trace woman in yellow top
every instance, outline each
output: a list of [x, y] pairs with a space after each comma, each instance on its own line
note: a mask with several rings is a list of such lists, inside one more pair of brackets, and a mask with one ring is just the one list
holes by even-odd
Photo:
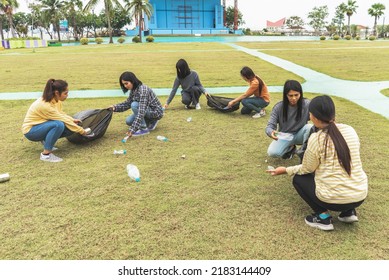
[[85, 129], [78, 125], [77, 124], [81, 121], [73, 118], [62, 111], [62, 102], [66, 100], [68, 96], [68, 85], [66, 81], [51, 79], [47, 81], [42, 97], [38, 98], [30, 107], [26, 114], [22, 128], [22, 132], [27, 139], [31, 141], [41, 141], [44, 146], [44, 149], [40, 156], [40, 160], [51, 162], [59, 162], [63, 160], [51, 153], [56, 149], [54, 145], [59, 138], [69, 136], [74, 133], [78, 133], [86, 136], [90, 133], [90, 129]]
[[240, 96], [229, 102], [227, 107], [231, 107], [235, 104], [241, 101], [243, 106], [241, 110], [241, 114], [251, 114], [252, 110], [256, 113], [251, 117], [256, 118], [264, 117], [266, 113], [264, 108], [268, 106], [270, 102], [270, 96], [266, 85], [259, 76], [255, 74], [251, 68], [244, 66], [240, 72], [241, 76], [245, 81], [249, 83], [249, 89], [245, 93]]
[[311, 134], [306, 151], [303, 158], [302, 164], [288, 167], [278, 167], [272, 170], [267, 171], [273, 175], [288, 174], [293, 177], [293, 185], [300, 196], [312, 209], [315, 212], [305, 218], [305, 222], [310, 226], [324, 230], [333, 230], [332, 218], [328, 210], [341, 212], [338, 218], [341, 222], [350, 223], [358, 222], [358, 218], [355, 209], [362, 204], [366, 197], [368, 192], [368, 179], [362, 167], [360, 155], [360, 144], [358, 135], [352, 127], [348, 125], [335, 122], [335, 106], [332, 100], [329, 96], [319, 96], [312, 99], [309, 106], [310, 119], [318, 130], [317, 132]]

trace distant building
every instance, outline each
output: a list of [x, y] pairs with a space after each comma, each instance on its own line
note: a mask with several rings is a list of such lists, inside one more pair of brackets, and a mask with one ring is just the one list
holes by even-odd
[[228, 34], [228, 30], [224, 25], [224, 8], [222, 5], [220, 0], [150, 0], [149, 2], [153, 7], [153, 12], [150, 21], [145, 17], [145, 24], [144, 28], [145, 34], [154, 35], [187, 35], [210, 34]]
[[266, 23], [266, 28], [269, 32], [280, 33], [285, 31], [286, 27], [286, 18], [283, 18], [279, 20], [275, 22], [274, 22], [267, 20]]

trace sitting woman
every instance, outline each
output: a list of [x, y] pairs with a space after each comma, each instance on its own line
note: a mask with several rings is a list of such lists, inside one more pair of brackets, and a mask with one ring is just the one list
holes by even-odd
[[58, 149], [54, 147], [57, 140], [60, 138], [69, 136], [74, 133], [78, 133], [86, 136], [90, 133], [90, 129], [85, 129], [78, 125], [77, 124], [81, 121], [73, 118], [62, 111], [62, 102], [66, 100], [68, 96], [68, 85], [66, 81], [51, 79], [47, 81], [42, 97], [38, 98], [30, 107], [26, 114], [22, 128], [22, 132], [27, 139], [31, 141], [38, 141], [42, 142], [44, 149], [40, 156], [41, 161], [55, 162], [59, 162], [63, 160], [52, 153], [52, 151]]
[[122, 91], [125, 93], [130, 90], [129, 96], [126, 101], [109, 107], [109, 108], [115, 112], [122, 112], [131, 109], [133, 113], [126, 118], [126, 124], [130, 127], [127, 133], [128, 137], [145, 135], [156, 128], [158, 122], [163, 116], [163, 109], [161, 104], [153, 90], [147, 86], [142, 84], [142, 82], [131, 72], [125, 72], [120, 75], [119, 82]]
[[285, 159], [293, 157], [296, 150], [296, 144], [301, 145], [308, 139], [312, 125], [307, 123], [309, 120], [309, 100], [304, 98], [301, 84], [297, 81], [293, 80], [287, 80], [284, 85], [283, 90], [283, 100], [277, 103], [273, 108], [265, 131], [268, 136], [273, 139], [268, 148], [268, 155], [271, 157], [281, 157]]
[[318, 131], [310, 136], [302, 164], [288, 167], [278, 167], [272, 170], [267, 171], [273, 175], [277, 175], [286, 173], [292, 176], [294, 175], [293, 184], [297, 192], [304, 201], [311, 207], [314, 213], [306, 217], [305, 221], [309, 226], [325, 230], [333, 230], [332, 218], [328, 210], [340, 212], [338, 217], [339, 221], [346, 223], [353, 223], [358, 221], [358, 219], [355, 208], [361, 205], [367, 196], [368, 190], [368, 179], [362, 167], [360, 155], [360, 144], [358, 136], [354, 129], [350, 125], [335, 123], [335, 106], [332, 100], [329, 96], [320, 96], [313, 98], [309, 106], [310, 117]]
[[249, 89], [245, 93], [231, 101], [229, 103], [226, 107], [231, 108], [235, 104], [241, 101], [243, 107], [241, 110], [241, 114], [251, 114], [253, 110], [256, 113], [251, 117], [256, 118], [264, 117], [266, 113], [264, 108], [268, 106], [270, 102], [270, 96], [266, 85], [259, 76], [255, 74], [251, 68], [244, 66], [240, 72], [241, 76], [245, 81], [249, 83]]
[[190, 69], [188, 63], [184, 59], [180, 59], [176, 64], [176, 69], [177, 75], [174, 81], [173, 87], [164, 107], [166, 109], [169, 105], [175, 96], [180, 85], [182, 89], [181, 93], [182, 97], [182, 102], [185, 106], [186, 109], [194, 108], [190, 105], [192, 104], [196, 109], [201, 109], [199, 101], [200, 97], [202, 93], [207, 94], [205, 90], [200, 81], [199, 76], [196, 71]]

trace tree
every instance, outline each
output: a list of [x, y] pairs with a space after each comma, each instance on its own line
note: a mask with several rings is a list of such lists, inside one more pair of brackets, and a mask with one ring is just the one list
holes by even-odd
[[368, 14], [373, 17], [374, 17], [374, 21], [373, 34], [376, 35], [377, 35], [377, 20], [378, 20], [380, 16], [384, 15], [385, 5], [380, 3], [376, 3], [372, 5], [371, 8], [368, 9]]
[[63, 10], [65, 15], [68, 20], [69, 24], [69, 27], [71, 24], [73, 31], [73, 36], [75, 39], [75, 41], [79, 41], [78, 35], [77, 24], [77, 18], [79, 11], [81, 11], [83, 7], [83, 4], [81, 0], [67, 0], [64, 4]]
[[16, 33], [14, 28], [13, 19], [13, 12], [14, 8], [18, 8], [19, 6], [17, 0], [1, 0], [0, 4], [2, 9], [2, 14], [3, 12], [6, 16], [8, 20], [8, 24], [11, 31], [11, 33], [12, 37], [16, 37]]
[[339, 35], [343, 34], [343, 30], [345, 15], [344, 10], [345, 12], [345, 5], [346, 4], [342, 3], [340, 5], [336, 7], [335, 14], [335, 16], [332, 21], [335, 24], [333, 25], [337, 25], [338, 29], [338, 31], [337, 29]]
[[324, 20], [328, 17], [329, 13], [328, 10], [328, 6], [321, 6], [319, 7], [314, 7], [312, 11], [308, 14], [308, 19], [312, 19], [311, 20], [309, 23], [309, 24], [315, 31], [315, 33], [319, 34], [320, 30], [325, 27], [325, 25], [328, 23]]
[[[234, 28], [234, 13], [235, 11], [233, 6], [228, 6], [226, 10], [226, 22], [225, 20], [226, 26], [227, 28], [232, 29]], [[238, 9], [238, 26], [239, 26], [245, 23], [243, 20], [243, 16], [241, 12]]]
[[5, 10], [4, 7], [8, 5], [8, 4], [7, 0], [0, 0], [0, 28], [1, 40], [4, 40], [3, 27], [3, 19], [4, 21], [3, 15], [5, 14]]
[[285, 23], [291, 30], [296, 30], [297, 33], [300, 33], [302, 28], [303, 28], [304, 24], [304, 22], [302, 18], [298, 16], [292, 16], [288, 18]]
[[131, 13], [131, 17], [135, 17], [135, 22], [139, 29], [139, 34], [140, 42], [142, 42], [142, 29], [144, 21], [144, 15], [145, 15], [150, 19], [153, 9], [152, 5], [150, 4], [148, 0], [125, 0], [126, 4], [125, 6], [127, 11]]
[[42, 7], [44, 15], [43, 16], [47, 19], [49, 19], [55, 30], [57, 32], [58, 40], [61, 41], [60, 30], [59, 21], [62, 17], [61, 10], [64, 6], [64, 4], [63, 0], [40, 0], [42, 4]]
[[359, 7], [356, 5], [356, 1], [350, 0], [348, 0], [347, 4], [342, 5], [343, 13], [345, 13], [347, 15], [348, 19], [348, 29], [347, 34], [350, 35], [351, 35], [350, 20], [351, 16], [355, 13], [356, 13], [356, 9]]
[[108, 31], [110, 39], [109, 42], [110, 44], [113, 43], [112, 33], [111, 20], [111, 15], [114, 8], [115, 7], [119, 7], [117, 8], [124, 9], [118, 0], [89, 0], [89, 1], [84, 8], [83, 12], [89, 12], [95, 7], [102, 1], [104, 2], [104, 10], [108, 26]]

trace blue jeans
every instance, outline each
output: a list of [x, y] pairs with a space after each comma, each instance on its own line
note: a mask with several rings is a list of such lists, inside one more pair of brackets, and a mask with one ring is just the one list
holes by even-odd
[[24, 135], [28, 140], [36, 142], [39, 141], [45, 141], [44, 148], [46, 150], [52, 151], [53, 148], [56, 142], [59, 138], [66, 137], [71, 135], [75, 132], [70, 131], [65, 125], [62, 121], [53, 120], [49, 120], [41, 124], [36, 125], [31, 128], [29, 132]]
[[243, 106], [241, 110], [241, 114], [249, 114], [253, 111], [257, 112], [258, 113], [264, 108], [268, 106], [269, 102], [267, 102], [263, 99], [260, 97], [251, 97], [249, 98], [245, 98], [241, 100], [241, 102]]
[[[139, 102], [135, 101], [134, 100], [131, 104], [131, 109], [133, 113], [133, 114], [128, 116], [125, 121], [128, 126], [131, 126], [138, 114], [139, 108]], [[141, 127], [139, 128], [143, 129], [147, 128], [147, 124], [146, 121], [149, 123], [152, 118], [151, 118], [149, 109], [147, 109], [143, 119], [142, 118]]]
[[287, 152], [291, 149], [291, 146], [296, 145], [301, 145], [306, 141], [309, 136], [311, 127], [312, 127], [312, 124], [306, 124], [296, 133], [294, 135], [292, 140], [273, 140], [269, 146], [267, 152], [269, 157], [281, 157]]

